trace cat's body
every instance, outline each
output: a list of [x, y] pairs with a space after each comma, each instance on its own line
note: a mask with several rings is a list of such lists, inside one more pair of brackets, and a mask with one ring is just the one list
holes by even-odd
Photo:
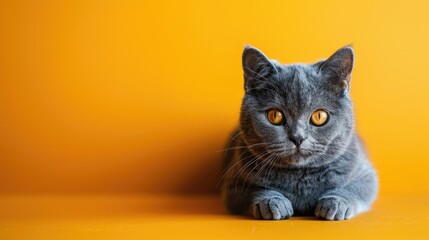
[[[354, 122], [352, 104], [348, 93], [350, 77], [353, 64], [353, 51], [349, 47], [341, 49], [327, 60], [312, 64], [283, 65], [268, 59], [255, 48], [247, 47], [243, 54], [246, 93], [243, 99], [240, 121], [240, 125], [231, 138], [226, 155], [222, 190], [227, 208], [233, 213], [250, 215], [260, 219], [283, 219], [295, 215], [315, 215], [323, 219], [334, 220], [348, 219], [359, 213], [368, 209], [376, 196], [378, 186], [375, 171], [368, 159], [362, 143], [354, 131]], [[319, 126], [311, 123], [312, 114], [321, 109], [328, 114], [324, 123]], [[271, 124], [266, 112], [274, 110], [281, 113], [282, 123]]]

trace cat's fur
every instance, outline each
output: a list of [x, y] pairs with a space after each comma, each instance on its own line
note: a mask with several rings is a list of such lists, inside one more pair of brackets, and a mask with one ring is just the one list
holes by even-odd
[[[244, 49], [242, 58], [245, 82], [245, 95], [243, 99], [239, 126], [232, 136], [227, 149], [222, 180], [222, 191], [226, 206], [232, 213], [249, 215], [259, 219], [285, 219], [295, 215], [314, 215], [320, 218], [330, 220], [339, 220], [348, 219], [368, 209], [377, 196], [378, 184], [376, 173], [368, 159], [363, 145], [355, 131], [352, 102], [349, 93], [350, 80], [354, 59], [353, 49], [348, 46], [340, 49], [328, 59], [311, 64], [301, 64], [283, 65], [273, 60], [269, 60], [261, 51], [249, 46]], [[310, 123], [310, 115], [317, 109], [325, 109], [329, 114], [329, 120], [325, 125], [318, 127]], [[271, 124], [267, 118], [267, 110], [273, 108], [279, 109], [284, 113], [285, 123], [279, 126]], [[295, 143], [302, 139], [298, 152]]]

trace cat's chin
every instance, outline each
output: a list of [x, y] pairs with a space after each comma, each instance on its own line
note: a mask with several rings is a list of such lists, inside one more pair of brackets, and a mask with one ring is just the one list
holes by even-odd
[[303, 166], [307, 164], [310, 156], [309, 155], [305, 155], [300, 153], [295, 153], [297, 154], [294, 154], [289, 157], [289, 161], [288, 161], [290, 165], [299, 166]]
[[284, 160], [279, 162], [278, 166], [281, 167], [291, 166], [296, 167], [303, 167], [309, 164], [311, 161], [312, 154], [305, 153], [303, 152], [296, 151], [292, 154], [287, 155], [279, 156]]
[[310, 163], [310, 161], [305, 159], [293, 160], [291, 158], [287, 158], [282, 161], [279, 161], [273, 164], [275, 167], [282, 168], [290, 168], [288, 167], [298, 168], [308, 166]]

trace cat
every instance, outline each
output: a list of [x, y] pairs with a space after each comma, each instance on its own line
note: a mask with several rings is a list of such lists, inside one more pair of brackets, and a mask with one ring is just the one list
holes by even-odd
[[345, 220], [369, 209], [377, 196], [378, 188], [378, 179], [374, 168], [368, 159], [363, 143], [355, 131], [355, 126], [352, 101], [350, 97], [350, 83], [354, 60], [354, 49], [349, 45], [338, 50], [328, 59], [309, 64], [296, 64], [284, 65], [269, 59], [259, 50], [251, 46], [246, 46], [242, 56], [242, 63], [244, 74], [244, 87], [245, 93], [242, 102], [239, 126], [232, 135], [227, 147], [224, 162], [224, 173], [221, 178], [223, 199], [227, 208], [231, 213], [252, 216], [257, 219], [275, 220], [286, 219], [292, 216], [313, 216], [327, 220]]

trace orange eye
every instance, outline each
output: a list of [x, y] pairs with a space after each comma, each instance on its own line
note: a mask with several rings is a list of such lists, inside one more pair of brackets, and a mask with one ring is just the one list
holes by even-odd
[[267, 113], [267, 117], [270, 122], [275, 125], [278, 125], [282, 123], [284, 118], [283, 113], [280, 111], [276, 109], [269, 109]]
[[311, 123], [316, 126], [321, 126], [327, 123], [329, 117], [328, 113], [324, 110], [319, 109], [321, 110], [316, 110], [311, 116]]

